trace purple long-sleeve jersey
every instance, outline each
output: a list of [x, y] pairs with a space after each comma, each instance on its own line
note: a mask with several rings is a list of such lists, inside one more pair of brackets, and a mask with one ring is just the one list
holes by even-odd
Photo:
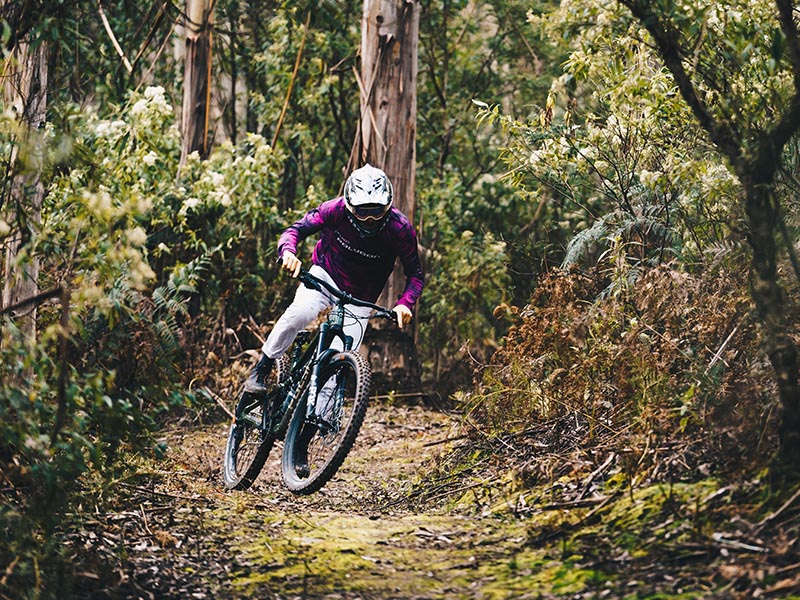
[[373, 235], [363, 237], [348, 218], [344, 197], [340, 197], [323, 203], [310, 211], [283, 232], [278, 243], [278, 255], [282, 257], [285, 250], [297, 254], [298, 242], [320, 231], [320, 238], [314, 249], [312, 262], [326, 270], [340, 288], [357, 298], [371, 302], [377, 300], [393, 270], [396, 259], [400, 259], [406, 278], [406, 284], [403, 292], [396, 303], [412, 308], [420, 296], [424, 283], [424, 277], [418, 253], [416, 233], [408, 218], [395, 208], [390, 209], [385, 227]]

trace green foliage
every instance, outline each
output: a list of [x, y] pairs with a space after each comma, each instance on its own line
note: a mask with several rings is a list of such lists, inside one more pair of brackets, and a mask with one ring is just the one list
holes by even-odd
[[[6, 568], [0, 591], [17, 598], [24, 591], [34, 597], [56, 597], [64, 588], [68, 557], [58, 532], [80, 477], [87, 469], [108, 471], [121, 435], [133, 436], [142, 426], [142, 415], [128, 401], [113, 394], [113, 373], [79, 371], [47, 354], [46, 350], [61, 333], [55, 328], [46, 332], [36, 344], [20, 337], [12, 321], [5, 319], [1, 322], [3, 343], [0, 353], [0, 451], [1, 466], [0, 525], [5, 542], [0, 549], [0, 559]], [[57, 433], [57, 402], [62, 402], [70, 409]], [[62, 369], [67, 369], [68, 384], [59, 391], [58, 379]]]
[[425, 254], [427, 277], [418, 318], [423, 325], [420, 329], [420, 347], [430, 362], [424, 365], [436, 381], [450, 380], [451, 384], [463, 383], [470, 370], [469, 364], [458, 367], [459, 360], [464, 360], [463, 351], [470, 351], [480, 361], [497, 346], [498, 329], [502, 331], [504, 323], [496, 323], [492, 315], [494, 308], [506, 299], [509, 280], [507, 268], [508, 257], [505, 243], [489, 231], [481, 228], [480, 221], [472, 211], [468, 199], [459, 199], [456, 193], [444, 196], [450, 202], [442, 202], [441, 189], [437, 188], [436, 202], [431, 200], [432, 211], [428, 212], [426, 226], [435, 232], [435, 249]]
[[[639, 245], [640, 260], [647, 262], [648, 254], [655, 254], [658, 261], [677, 255], [678, 249], [674, 247], [676, 241], [674, 233], [657, 218], [662, 207], [649, 205], [645, 201], [632, 204], [632, 211], [617, 210], [606, 214], [599, 219], [589, 228], [578, 233], [568, 243], [562, 263], [562, 268], [578, 264], [605, 241], [615, 242], [620, 239], [623, 244]], [[636, 253], [632, 251], [625, 254], [631, 256]]]
[[[634, 225], [649, 232], [638, 243], [628, 246], [632, 264], [644, 255], [669, 260], [675, 253], [663, 253], [664, 245], [681, 248], [681, 258], [689, 263], [701, 260], [706, 248], [737, 233], [739, 185], [702, 137], [698, 137], [692, 116], [675, 92], [671, 78], [654, 58], [639, 29], [617, 5], [584, 5], [579, 3], [560, 7], [552, 16], [530, 16], [531, 26], [554, 39], [563, 38], [570, 53], [562, 76], [554, 79], [546, 102], [528, 119], [520, 120], [503, 113], [498, 106], [482, 105], [480, 119], [497, 124], [510, 140], [501, 154], [512, 174], [510, 180], [525, 195], [543, 204], [542, 219], [555, 225], [562, 234], [586, 232], [571, 244], [570, 251], [581, 249], [584, 242], [606, 229]], [[562, 237], [549, 249], [550, 263], [574, 262], [572, 257], [565, 261], [567, 239]]]
[[[51, 283], [66, 290], [70, 306], [40, 306], [38, 340], [24, 339], [8, 316], [3, 321], [0, 403], [0, 454], [3, 493], [0, 526], [9, 542], [0, 553], [0, 561], [9, 568], [2, 591], [29, 589], [34, 594], [55, 594], [64, 584], [65, 563], [57, 529], [80, 487], [81, 475], [91, 472], [109, 478], [124, 468], [119, 451], [150, 452], [157, 448], [151, 436], [161, 416], [187, 409], [193, 401], [184, 366], [196, 349], [183, 345], [194, 323], [199, 298], [214, 312], [226, 310], [230, 296], [238, 300], [244, 286], [262, 290], [264, 281], [274, 269], [269, 258], [277, 233], [284, 225], [271, 203], [276, 195], [278, 157], [260, 136], [251, 136], [237, 148], [226, 144], [202, 163], [192, 156], [182, 170], [178, 164], [179, 148], [173, 113], [162, 88], [152, 87], [133, 95], [123, 111], [104, 117], [91, 113], [74, 120], [70, 144], [74, 152], [52, 172], [40, 225], [19, 256], [36, 256], [41, 266], [41, 285]], [[60, 316], [65, 310], [70, 324], [64, 330]], [[13, 227], [3, 220], [5, 234]]]

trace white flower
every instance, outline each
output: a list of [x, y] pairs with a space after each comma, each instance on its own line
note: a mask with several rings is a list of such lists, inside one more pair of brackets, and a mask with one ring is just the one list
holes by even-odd
[[156, 163], [158, 158], [158, 154], [151, 150], [148, 154], [143, 157], [143, 161], [147, 166], [152, 166]]
[[143, 259], [131, 265], [129, 273], [129, 276], [132, 287], [136, 289], [143, 289], [148, 281], [155, 279], [155, 274], [150, 266]]
[[195, 197], [185, 199], [179, 212], [184, 215], [188, 211], [195, 208], [201, 204], [201, 200]]
[[139, 196], [131, 204], [135, 209], [138, 214], [143, 214], [150, 210], [153, 205], [153, 201], [151, 197], [147, 196]]
[[95, 132], [99, 138], [113, 139], [121, 135], [126, 127], [125, 121], [121, 120], [115, 120], [111, 122], [105, 121], [98, 122], [95, 128]]
[[144, 229], [140, 227], [134, 227], [136, 228], [126, 230], [126, 233], [129, 243], [134, 246], [140, 246], [144, 244], [147, 239], [147, 235]]
[[146, 111], [147, 105], [147, 101], [144, 99], [139, 99], [133, 106], [130, 111], [131, 115], [138, 115]]
[[92, 193], [84, 191], [83, 195], [88, 208], [93, 212], [95, 216], [102, 220], [108, 220], [113, 217], [113, 206], [111, 196], [106, 189], [101, 189], [96, 193]]
[[224, 182], [224, 176], [217, 172], [213, 171], [209, 173], [210, 181], [212, 186], [217, 187], [222, 186]]
[[649, 188], [653, 188], [657, 185], [659, 177], [659, 173], [646, 170], [643, 169], [639, 174], [639, 178], [642, 184]]
[[594, 160], [597, 156], [597, 149], [592, 146], [588, 146], [582, 148], [578, 150], [578, 154], [584, 158], [585, 160], [590, 161]]
[[144, 97], [150, 99], [148, 98], [163, 97], [165, 93], [164, 87], [160, 86], [148, 86], [145, 90]]

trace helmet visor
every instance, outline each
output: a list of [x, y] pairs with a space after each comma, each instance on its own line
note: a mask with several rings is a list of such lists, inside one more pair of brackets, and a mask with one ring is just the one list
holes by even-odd
[[377, 204], [364, 204], [366, 205], [354, 206], [353, 205], [352, 210], [355, 216], [360, 220], [380, 220], [384, 215], [387, 212], [388, 206]]

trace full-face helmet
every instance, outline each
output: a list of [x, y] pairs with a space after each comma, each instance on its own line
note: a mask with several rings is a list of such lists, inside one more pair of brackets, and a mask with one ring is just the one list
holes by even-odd
[[352, 172], [344, 185], [344, 195], [347, 208], [352, 217], [351, 221], [362, 231], [373, 232], [382, 227], [384, 220], [392, 205], [393, 195], [393, 188], [384, 171], [368, 164]]

